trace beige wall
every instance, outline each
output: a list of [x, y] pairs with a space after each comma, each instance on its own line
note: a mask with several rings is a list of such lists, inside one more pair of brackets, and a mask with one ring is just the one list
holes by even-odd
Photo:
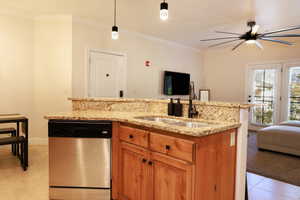
[[[113, 41], [111, 37], [110, 27], [104, 28], [78, 20], [73, 20], [73, 97], [80, 97], [85, 96], [85, 85], [87, 77], [86, 72], [87, 65], [86, 62], [86, 52], [88, 48], [127, 54], [127, 97], [163, 98], [162, 91], [162, 72], [165, 70], [170, 70], [191, 73], [192, 78], [195, 82], [196, 87], [198, 88], [202, 86], [202, 65], [203, 67], [202, 53], [193, 49], [181, 46], [176, 44], [139, 34], [126, 31], [121, 31], [119, 40]], [[153, 65], [150, 67], [145, 67], [144, 62], [149, 59]]]
[[[0, 93], [1, 97], [0, 102], [0, 113], [22, 113], [32, 119], [33, 93], [33, 42], [34, 24], [32, 20], [13, 16], [6, 16], [0, 15], [0, 65]], [[28, 127], [32, 129], [32, 126]]]
[[[110, 30], [97, 27], [88, 23], [75, 20], [70, 16], [45, 16], [34, 19], [27, 19], [10, 16], [0, 16], [0, 54], [1, 58], [0, 67], [1, 100], [0, 113], [10, 113], [14, 112], [21, 113], [29, 117], [30, 121], [30, 132], [31, 142], [36, 143], [45, 142], [47, 137], [47, 121], [42, 117], [48, 113], [67, 111], [71, 110], [71, 105], [67, 98], [72, 96], [84, 96], [85, 84], [86, 50], [90, 48], [125, 53], [127, 57], [127, 79], [128, 97], [146, 97], [157, 98], [161, 97], [162, 81], [162, 70], [171, 70], [191, 73], [198, 89], [203, 84], [202, 77], [202, 53], [193, 49], [136, 33], [122, 32], [118, 41], [112, 41], [110, 37]], [[150, 60], [153, 66], [148, 69], [144, 66], [144, 60]]]
[[72, 16], [54, 16], [52, 17], [41, 17], [35, 20], [34, 43], [34, 112], [34, 128], [32, 134], [33, 137], [46, 138], [48, 133], [47, 128], [47, 120], [44, 119], [44, 116], [50, 113], [56, 112], [71, 111], [71, 103], [66, 99], [71, 96], [72, 70]]
[[219, 101], [226, 101], [245, 102], [245, 82], [246, 68], [248, 64], [252, 64], [270, 62], [280, 62], [284, 60], [291, 60], [300, 59], [300, 41], [296, 45], [289, 47], [283, 46], [285, 45], [263, 43], [264, 50], [258, 50], [255, 46], [245, 45], [235, 51], [231, 51], [232, 45], [225, 48], [209, 49], [204, 53], [204, 77], [205, 87], [211, 89], [212, 96], [212, 100]]

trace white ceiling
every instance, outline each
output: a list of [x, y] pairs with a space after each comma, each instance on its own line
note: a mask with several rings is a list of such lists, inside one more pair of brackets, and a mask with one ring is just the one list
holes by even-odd
[[[263, 30], [300, 24], [300, 0], [232, 0], [228, 1], [220, 0], [168, 0], [169, 6], [170, 17], [168, 21], [164, 22], [159, 20], [159, 8], [160, 0], [117, 0], [118, 6], [118, 17], [117, 22], [120, 28], [145, 34], [180, 43], [186, 45], [198, 48], [208, 46], [198, 41], [201, 39], [215, 37], [214, 30], [220, 30], [234, 32], [243, 32], [247, 30], [246, 24], [247, 20], [256, 19], [258, 23], [263, 25]], [[90, 18], [110, 27], [113, 21], [113, 0], [0, 0], [2, 9], [10, 9], [19, 11], [34, 17], [35, 16], [53, 14], [71, 14], [80, 17]]]

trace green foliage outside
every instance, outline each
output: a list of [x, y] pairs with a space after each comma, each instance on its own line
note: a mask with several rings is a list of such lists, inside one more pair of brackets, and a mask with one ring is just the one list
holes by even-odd
[[[296, 98], [299, 97], [300, 97], [300, 83], [296, 82], [293, 82], [290, 87], [290, 112], [289, 119], [292, 120], [300, 120], [300, 98]], [[297, 79], [300, 80], [300, 74], [297, 74]]]

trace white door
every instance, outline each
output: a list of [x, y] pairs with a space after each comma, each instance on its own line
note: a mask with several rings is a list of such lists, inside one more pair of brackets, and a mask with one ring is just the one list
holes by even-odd
[[281, 65], [257, 65], [253, 66], [249, 66], [247, 76], [248, 76], [247, 85], [248, 102], [255, 105], [251, 108], [250, 116], [250, 120], [251, 124], [258, 125], [269, 125], [277, 123], [279, 121], [280, 113], [280, 81]]
[[284, 85], [283, 96], [284, 96], [283, 100], [282, 109], [284, 112], [283, 116], [284, 116], [283, 120], [300, 120], [300, 62], [298, 63], [294, 63], [286, 64], [286, 66], [284, 69]]
[[88, 81], [89, 79], [88, 88], [88, 97], [117, 97], [124, 96], [126, 85], [126, 59], [124, 55], [93, 51], [89, 51], [89, 73]]

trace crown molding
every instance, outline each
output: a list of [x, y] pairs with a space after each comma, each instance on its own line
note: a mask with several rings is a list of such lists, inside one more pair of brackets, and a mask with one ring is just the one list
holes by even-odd
[[[79, 23], [87, 25], [105, 30], [110, 31], [111, 27], [112, 26], [108, 25], [101, 24], [93, 19], [91, 19], [79, 17], [72, 15], [45, 15], [35, 16], [33, 15], [17, 9], [1, 9], [0, 11], [0, 15], [11, 16], [23, 18], [36, 21], [47, 21], [64, 20], [68, 21], [71, 20], [76, 23]], [[160, 38], [158, 37], [138, 32], [125, 29], [121, 29], [119, 33], [123, 33], [131, 35], [148, 40], [159, 42], [171, 46], [183, 48], [199, 53], [200, 53], [204, 52], [202, 48], [197, 48], [193, 47], [177, 42]]]
[[[130, 35], [134, 35], [134, 36], [148, 40], [159, 42], [165, 44], [176, 47], [184, 48], [198, 53], [202, 53], [204, 49], [200, 49], [176, 42], [175, 41], [167, 40], [154, 36], [125, 29], [121, 28], [120, 33], [124, 33]], [[110, 31], [111, 29], [111, 25], [107, 25], [101, 24], [98, 22], [92, 19], [83, 18], [81, 17], [73, 16], [73, 22], [87, 25], [91, 26], [95, 28], [99, 28], [106, 31]]]

